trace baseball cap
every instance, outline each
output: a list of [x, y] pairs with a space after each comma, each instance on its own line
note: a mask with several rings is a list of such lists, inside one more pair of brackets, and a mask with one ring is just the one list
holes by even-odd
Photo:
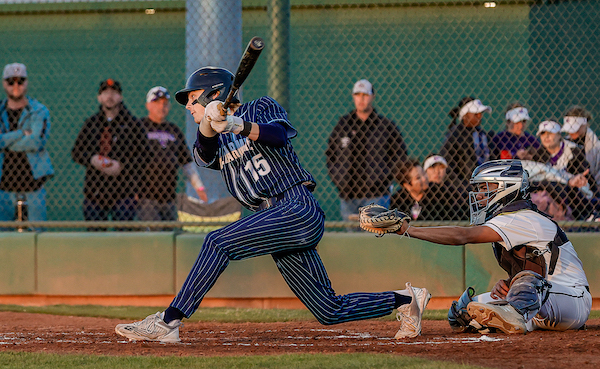
[[6, 79], [14, 77], [18, 77], [27, 78], [27, 74], [26, 67], [24, 64], [18, 63], [11, 63], [13, 64], [8, 64], [4, 67], [3, 74], [3, 79]]
[[527, 121], [531, 119], [528, 113], [528, 112], [527, 108], [523, 107], [517, 107], [508, 111], [507, 111], [505, 116], [506, 120], [511, 122], [514, 123], [525, 121]]
[[578, 131], [582, 125], [587, 124], [587, 118], [585, 117], [573, 116], [567, 116], [565, 117], [564, 118], [564, 124], [561, 130], [562, 131], [568, 133], [574, 133]]
[[448, 163], [447, 162], [442, 156], [436, 155], [432, 155], [425, 160], [423, 167], [424, 171], [436, 164], [442, 164], [446, 167], [448, 167]]
[[113, 79], [109, 78], [110, 79], [103, 80], [100, 84], [98, 92], [98, 94], [102, 93], [102, 91], [107, 90], [105, 89], [111, 88], [120, 93], [122, 93], [122, 89], [120, 83], [117, 81]]
[[547, 120], [540, 123], [537, 133], [538, 137], [542, 132], [559, 133], [561, 129], [560, 125], [556, 122], [551, 120]]
[[146, 98], [146, 102], [152, 102], [164, 97], [168, 100], [169, 98], [170, 100], [170, 95], [168, 91], [165, 87], [159, 86], [155, 86], [148, 91]]
[[369, 81], [365, 79], [361, 79], [355, 83], [352, 94], [361, 93], [367, 94], [369, 95], [373, 95], [373, 89], [372, 85]]
[[467, 113], [471, 113], [476, 114], [485, 112], [492, 113], [492, 108], [483, 104], [480, 99], [475, 99], [468, 102], [461, 107], [459, 111], [459, 120], [461, 120]]

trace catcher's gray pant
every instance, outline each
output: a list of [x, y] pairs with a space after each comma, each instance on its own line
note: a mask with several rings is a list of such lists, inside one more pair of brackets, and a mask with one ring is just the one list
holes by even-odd
[[[564, 331], [570, 329], [578, 329], [582, 327], [588, 319], [592, 305], [592, 296], [584, 286], [570, 287], [562, 286], [554, 283], [550, 289], [547, 300], [542, 306], [537, 315], [527, 322], [527, 327], [529, 331], [537, 329]], [[485, 303], [498, 300], [493, 299], [489, 292], [473, 297], [474, 301]]]
[[283, 200], [274, 206], [245, 217], [225, 227], [207, 234], [197, 259], [181, 289], [171, 304], [189, 318], [196, 310], [205, 295], [214, 284], [231, 260], [240, 260], [262, 255], [271, 254], [284, 279], [295, 294], [322, 324], [333, 324], [356, 320], [372, 318], [390, 314], [394, 308], [395, 298], [393, 292], [371, 293], [353, 293], [345, 295], [336, 295], [329, 280], [324, 266], [315, 248], [323, 235], [324, 229], [324, 215], [318, 203], [304, 186], [296, 186], [285, 192]]

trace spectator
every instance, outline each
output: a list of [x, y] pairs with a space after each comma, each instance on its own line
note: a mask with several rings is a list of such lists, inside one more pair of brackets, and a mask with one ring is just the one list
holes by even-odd
[[390, 201], [390, 190], [394, 177], [394, 170], [398, 164], [406, 160], [406, 147], [401, 132], [393, 121], [377, 113], [373, 106], [375, 95], [372, 85], [369, 81], [363, 79], [356, 82], [353, 88], [353, 98], [355, 109], [347, 115], [342, 116], [330, 135], [326, 152], [328, 172], [339, 193], [341, 214], [344, 220], [349, 220], [351, 215], [358, 214], [358, 208], [371, 203], [376, 203], [388, 208]]
[[[576, 143], [563, 139], [560, 133], [561, 129], [560, 125], [552, 120], [546, 120], [540, 124], [537, 134], [541, 139], [542, 146], [534, 156], [535, 161], [546, 164], [559, 175], [552, 178], [548, 178], [542, 182], [543, 188], [550, 193], [551, 197], [561, 204], [565, 198], [565, 203], [570, 209], [575, 220], [583, 220], [592, 214], [593, 208], [590, 199], [596, 194], [596, 187], [595, 180], [589, 174], [589, 164], [582, 149]], [[580, 189], [587, 192], [587, 196]]]
[[186, 144], [185, 137], [179, 128], [173, 123], [166, 121], [171, 107], [170, 95], [167, 89], [161, 86], [156, 86], [149, 90], [146, 97], [146, 107], [148, 114], [141, 122], [146, 131], [150, 148], [140, 187], [137, 214], [139, 220], [148, 221], [174, 221], [178, 219], [176, 198], [177, 176], [179, 167], [183, 167], [184, 172], [190, 181], [203, 202], [208, 200], [201, 181], [194, 167], [192, 157]]
[[108, 220], [110, 215], [114, 221], [130, 221], [134, 219], [135, 213], [135, 198], [138, 194], [138, 189], [140, 173], [144, 160], [144, 156], [149, 150], [145, 132], [137, 118], [132, 115], [123, 102], [122, 89], [119, 81], [108, 79], [101, 82], [98, 91], [99, 112], [86, 119], [72, 149], [72, 159], [85, 167], [83, 214], [86, 221], [95, 221]]
[[[0, 163], [1, 167], [0, 178], [0, 221], [24, 220], [35, 221], [47, 221], [46, 205], [44, 184], [54, 173], [50, 158], [45, 146], [49, 137], [51, 124], [49, 110], [41, 103], [27, 95], [28, 81], [26, 66], [20, 63], [13, 63], [5, 66], [3, 72], [3, 87], [7, 97], [0, 102]], [[24, 207], [26, 203], [26, 215]]]
[[448, 177], [457, 188], [468, 188], [470, 174], [477, 166], [489, 160], [490, 156], [490, 147], [489, 149], [490, 135], [480, 127], [483, 113], [486, 112], [491, 113], [491, 107], [484, 105], [480, 100], [473, 97], [464, 97], [459, 101], [458, 106], [452, 109], [448, 114], [453, 120], [446, 135], [445, 140], [439, 153], [448, 161]]
[[424, 161], [423, 168], [426, 173], [427, 178], [430, 183], [434, 183], [441, 184], [445, 182], [446, 176], [446, 171], [448, 164], [446, 160], [442, 156], [433, 154], [435, 155], [431, 155]]
[[[456, 188], [451, 182], [447, 180], [447, 171], [448, 164], [444, 157], [435, 154], [429, 156], [424, 162], [423, 167], [430, 185], [431, 198], [446, 199], [453, 198], [455, 202], [453, 210], [444, 210], [440, 215], [440, 220], [466, 220], [469, 213], [468, 202], [468, 193], [465, 188]], [[442, 209], [447, 209], [448, 207], [441, 206]]]
[[531, 119], [525, 106], [519, 102], [514, 102], [507, 107], [505, 114], [505, 120], [507, 129], [493, 136], [490, 146], [491, 148], [491, 157], [493, 160], [500, 159], [512, 159], [531, 160], [534, 154], [541, 145], [535, 136], [525, 131], [527, 124]]
[[587, 110], [580, 106], [573, 106], [567, 110], [564, 116], [564, 123], [561, 131], [567, 133], [570, 137], [571, 141], [584, 148], [586, 159], [590, 165], [590, 172], [595, 179], [596, 183], [600, 183], [600, 143], [596, 135], [589, 126], [592, 116]]
[[391, 207], [411, 215], [413, 220], [457, 220], [461, 218], [461, 213], [462, 209], [456, 196], [452, 196], [444, 190], [445, 186], [437, 183], [430, 184], [425, 173], [418, 160], [414, 159], [409, 159], [400, 165], [397, 172], [396, 179], [401, 186], [396, 193], [392, 194]]

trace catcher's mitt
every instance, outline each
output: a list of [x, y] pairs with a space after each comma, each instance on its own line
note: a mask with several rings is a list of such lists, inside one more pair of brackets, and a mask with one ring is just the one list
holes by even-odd
[[401, 229], [404, 221], [410, 222], [410, 217], [396, 209], [389, 210], [381, 205], [371, 204], [366, 206], [359, 208], [359, 217], [360, 227], [364, 230], [377, 234], [377, 237], [381, 237], [387, 233], [394, 233]]

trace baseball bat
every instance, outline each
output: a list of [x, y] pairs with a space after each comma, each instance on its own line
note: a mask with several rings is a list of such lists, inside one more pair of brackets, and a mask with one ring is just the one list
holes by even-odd
[[239, 62], [232, 86], [226, 99], [221, 108], [221, 110], [225, 115], [230, 104], [235, 94], [248, 76], [253, 68], [259, 56], [265, 45], [262, 38], [254, 36], [249, 42]]

